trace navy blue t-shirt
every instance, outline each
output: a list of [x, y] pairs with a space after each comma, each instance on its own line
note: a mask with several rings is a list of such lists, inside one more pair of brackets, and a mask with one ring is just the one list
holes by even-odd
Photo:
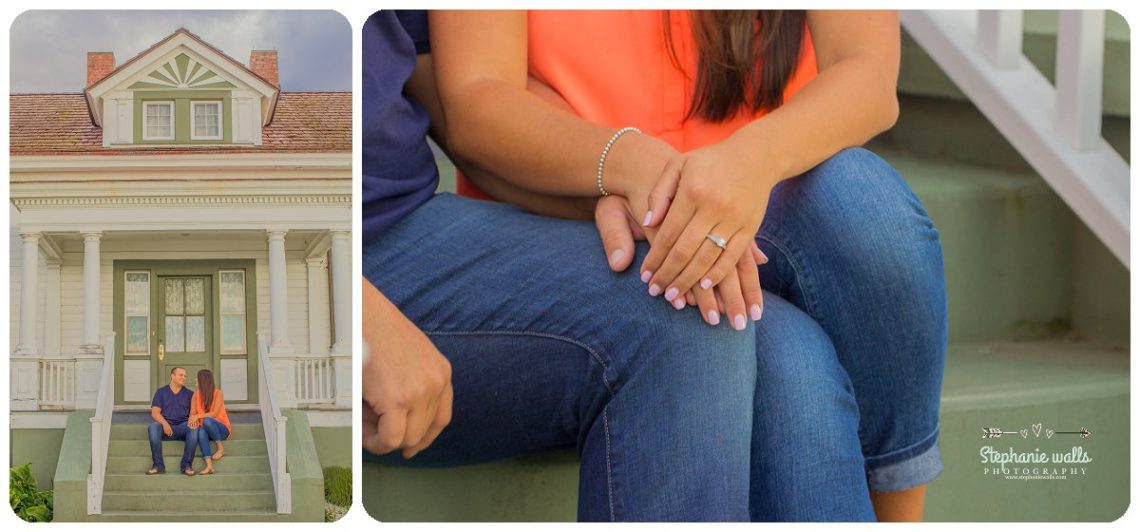
[[426, 139], [430, 121], [427, 111], [415, 101], [405, 96], [402, 91], [415, 66], [415, 55], [429, 50], [426, 11], [395, 11], [385, 10], [373, 14], [364, 24], [362, 49], [363, 123], [363, 239], [369, 241], [428, 200], [434, 194], [439, 178], [433, 155]]
[[191, 406], [191, 400], [193, 395], [193, 391], [186, 387], [182, 387], [179, 393], [175, 394], [168, 384], [160, 388], [156, 391], [152, 400], [152, 407], [160, 407], [163, 418], [172, 426], [187, 422]]

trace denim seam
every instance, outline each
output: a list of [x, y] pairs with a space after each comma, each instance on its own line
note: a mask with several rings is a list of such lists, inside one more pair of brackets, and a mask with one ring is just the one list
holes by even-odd
[[615, 393], [612, 385], [605, 374], [609, 367], [598, 352], [587, 344], [571, 338], [550, 333], [523, 331], [481, 331], [477, 330], [471, 331], [456, 331], [424, 330], [425, 335], [458, 336], [492, 335], [501, 336], [528, 336], [551, 339], [565, 342], [585, 350], [602, 367], [601, 378], [612, 400]]
[[822, 328], [824, 323], [820, 318], [816, 303], [813, 296], [813, 283], [810, 277], [805, 273], [806, 269], [802, 267], [801, 259], [787, 247], [783, 246], [778, 242], [768, 236], [774, 233], [779, 233], [779, 228], [774, 228], [765, 235], [757, 235], [758, 238], [767, 242], [780, 251], [786, 256], [799, 284], [801, 284], [805, 302], [809, 314]]
[[612, 454], [611, 449], [611, 437], [608, 418], [608, 411], [609, 405], [603, 408], [603, 424], [606, 441], [606, 464], [608, 499], [611, 522], [616, 522], [612, 468], [611, 458]]
[[[867, 469], [870, 470], [897, 464], [921, 453], [937, 442], [937, 437], [940, 430], [940, 425], [935, 427], [933, 431], [914, 443], [905, 447], [886, 453], [875, 456], [871, 456], [864, 458], [868, 462], [874, 461], [878, 462], [902, 455], [902, 458], [886, 463], [876, 463], [873, 465], [868, 465]], [[914, 452], [917, 448], [920, 452]]]

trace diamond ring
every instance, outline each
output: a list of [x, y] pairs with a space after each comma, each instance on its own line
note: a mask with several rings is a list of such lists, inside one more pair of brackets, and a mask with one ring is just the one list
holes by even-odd
[[726, 249], [727, 241], [722, 237], [717, 236], [710, 233], [705, 237], [709, 240], [715, 244], [715, 245], [723, 250]]

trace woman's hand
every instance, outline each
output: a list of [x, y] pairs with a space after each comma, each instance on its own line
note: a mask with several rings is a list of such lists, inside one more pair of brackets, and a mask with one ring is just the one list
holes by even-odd
[[[684, 308], [684, 301], [699, 307], [703, 319], [712, 326], [719, 325], [721, 315], [729, 316], [731, 326], [741, 331], [746, 327], [745, 316], [746, 308], [754, 321], [759, 320], [762, 313], [763, 301], [756, 266], [768, 262], [753, 241], [750, 247], [752, 252], [741, 257], [735, 271], [729, 273], [722, 282], [712, 289], [695, 288], [683, 298], [674, 298], [673, 303], [678, 310]], [[642, 227], [633, 213], [628, 200], [623, 197], [612, 195], [598, 200], [595, 212], [595, 220], [610, 267], [615, 272], [624, 271], [632, 262], [635, 240], [645, 240], [655, 233], [655, 229]]]
[[[649, 199], [651, 215], [648, 226], [660, 226], [649, 253], [642, 265], [642, 279], [650, 285], [650, 295], [663, 295], [671, 302], [695, 287], [699, 294], [719, 285], [734, 272], [739, 279], [728, 281], [741, 283], [741, 293], [751, 296], [747, 304], [749, 317], [757, 321], [763, 311], [755, 265], [768, 261], [755, 245], [755, 235], [763, 218], [771, 188], [777, 179], [756, 171], [760, 167], [739, 154], [731, 143], [727, 141], [689, 152], [666, 168]], [[735, 295], [728, 295], [723, 302], [735, 328], [743, 329], [743, 312]], [[713, 242], [709, 236], [724, 238], [727, 243], [724, 250]]]

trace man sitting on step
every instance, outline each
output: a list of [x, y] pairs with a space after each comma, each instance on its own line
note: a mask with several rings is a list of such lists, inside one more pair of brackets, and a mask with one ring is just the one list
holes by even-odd
[[185, 387], [186, 371], [182, 366], [171, 369], [169, 385], [159, 388], [155, 393], [151, 407], [151, 415], [154, 420], [148, 427], [148, 433], [152, 458], [152, 468], [147, 471], [148, 475], [164, 473], [165, 467], [161, 443], [166, 440], [183, 440], [185, 444], [180, 469], [187, 477], [196, 474], [192, 468], [195, 446], [198, 441], [198, 426], [190, 427], [188, 421], [193, 391]]

